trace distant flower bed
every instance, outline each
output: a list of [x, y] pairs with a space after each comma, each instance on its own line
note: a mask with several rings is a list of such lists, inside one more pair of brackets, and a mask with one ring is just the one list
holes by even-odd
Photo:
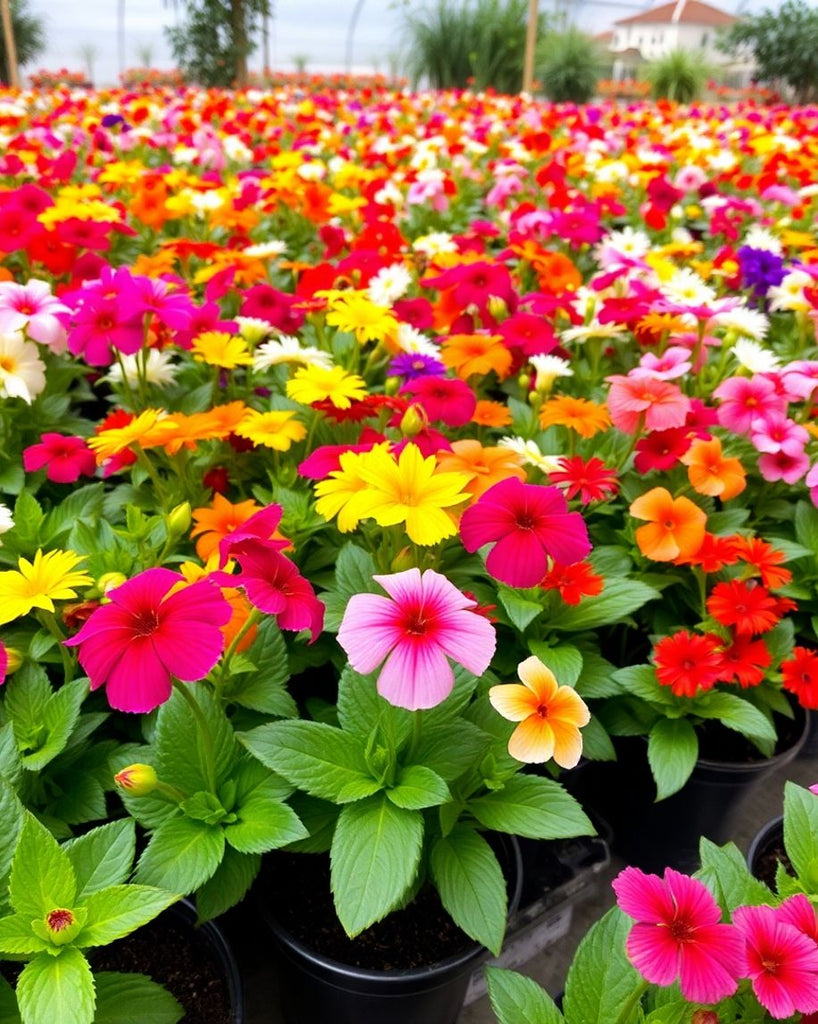
[[88, 87], [92, 84], [88, 80], [86, 73], [79, 71], [72, 71], [65, 68], [54, 70], [41, 69], [29, 76], [31, 87], [35, 89], [50, 89], [62, 86]]

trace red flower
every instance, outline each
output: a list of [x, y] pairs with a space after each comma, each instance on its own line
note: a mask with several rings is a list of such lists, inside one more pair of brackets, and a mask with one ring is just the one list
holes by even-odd
[[688, 427], [684, 426], [657, 431], [653, 431], [638, 441], [636, 445], [634, 463], [636, 470], [640, 473], [646, 473], [652, 470], [666, 470], [672, 468], [686, 452], [689, 448], [691, 443]]
[[754, 686], [762, 682], [765, 676], [765, 669], [769, 667], [772, 661], [771, 655], [763, 639], [752, 639], [748, 636], [736, 636], [731, 645], [722, 651], [723, 669], [719, 676], [719, 681], [728, 682], [737, 681], [742, 688]]
[[734, 627], [737, 634], [753, 635], [767, 632], [775, 626], [781, 617], [777, 601], [765, 588], [750, 581], [732, 580], [734, 581], [717, 583], [706, 603], [707, 610], [721, 625]]
[[23, 462], [26, 472], [33, 472], [45, 467], [47, 480], [59, 483], [75, 483], [81, 475], [94, 476], [96, 469], [96, 461], [94, 453], [89, 449], [84, 439], [77, 436], [64, 436], [57, 433], [46, 433], [41, 436], [41, 443], [28, 446], [23, 453]]
[[698, 692], [711, 689], [719, 679], [723, 664], [720, 649], [722, 641], [713, 634], [699, 635], [683, 630], [673, 635], [663, 638], [655, 647], [653, 652], [658, 681], [663, 685], [670, 686], [675, 696], [695, 697]]
[[795, 694], [800, 704], [806, 708], [818, 709], [818, 654], [813, 650], [795, 645], [792, 654], [792, 658], [781, 663], [781, 669], [783, 680], [783, 688]]
[[586, 462], [578, 456], [560, 458], [561, 469], [549, 472], [549, 479], [554, 482], [568, 484], [565, 493], [567, 498], [572, 499], [578, 494], [583, 505], [593, 501], [604, 500], [618, 491], [616, 472], [607, 466], [599, 459], [592, 457]]
[[698, 565], [707, 574], [719, 572], [725, 566], [735, 564], [738, 559], [736, 551], [736, 536], [719, 536], [709, 533], [705, 533], [705, 537], [701, 546], [694, 555], [677, 560], [677, 564]]
[[425, 376], [409, 381], [402, 386], [401, 393], [413, 394], [425, 411], [429, 421], [441, 421], [451, 427], [463, 426], [471, 420], [476, 407], [476, 397], [465, 381], [437, 376]]
[[565, 603], [571, 605], [578, 605], [584, 596], [596, 596], [602, 592], [604, 583], [603, 578], [593, 572], [591, 565], [586, 561], [565, 565], [555, 562], [540, 584], [545, 590], [557, 590]]
[[773, 589], [787, 585], [792, 579], [792, 573], [788, 570], [780, 567], [786, 559], [785, 554], [760, 538], [753, 538], [737, 537], [735, 544], [738, 558], [752, 566], [759, 572], [764, 586]]

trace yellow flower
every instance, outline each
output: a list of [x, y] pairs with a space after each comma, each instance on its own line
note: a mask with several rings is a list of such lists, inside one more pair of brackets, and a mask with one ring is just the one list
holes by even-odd
[[287, 451], [293, 443], [302, 440], [307, 432], [305, 425], [295, 419], [295, 413], [288, 411], [276, 411], [262, 412], [250, 411], [234, 431], [239, 436], [251, 440], [254, 444], [272, 448], [279, 451]]
[[[316, 485], [315, 492], [317, 498], [316, 511], [329, 521], [337, 514], [339, 530], [344, 533], [353, 530], [357, 525], [361, 517], [359, 510], [360, 502], [368, 486], [361, 473], [363, 462], [363, 455], [355, 452], [345, 452], [340, 455], [340, 468], [331, 472], [327, 479], [321, 481]], [[388, 454], [388, 443], [376, 446]]]
[[209, 331], [196, 336], [191, 347], [195, 359], [223, 369], [234, 369], [240, 366], [252, 364], [252, 357], [243, 338], [239, 335], [231, 335], [225, 332]]
[[405, 523], [407, 536], [415, 543], [421, 545], [432, 545], [458, 532], [454, 520], [444, 509], [468, 501], [470, 496], [465, 490], [470, 478], [469, 474], [460, 472], [436, 472], [437, 462], [434, 456], [424, 457], [416, 445], [408, 444], [397, 459], [382, 449], [362, 454], [360, 474], [368, 487], [359, 498], [357, 506], [361, 517], [372, 516], [381, 527]]
[[362, 292], [340, 292], [329, 298], [326, 322], [342, 331], [354, 333], [358, 342], [362, 344], [367, 341], [381, 341], [387, 336], [397, 331], [398, 325], [396, 318], [389, 309], [373, 302]]
[[88, 439], [88, 445], [95, 453], [97, 462], [100, 463], [124, 450], [133, 444], [139, 443], [154, 431], [162, 415], [161, 411], [156, 409], [146, 409], [126, 425], [101, 431], [97, 436]]
[[337, 408], [347, 409], [352, 403], [365, 397], [366, 393], [364, 380], [356, 374], [350, 374], [341, 367], [332, 367], [328, 369], [317, 365], [297, 368], [293, 378], [286, 385], [287, 396], [297, 402], [307, 405], [317, 402], [328, 400]]
[[72, 599], [77, 596], [75, 588], [93, 584], [92, 578], [85, 572], [75, 568], [85, 558], [71, 551], [56, 550], [43, 554], [39, 548], [31, 562], [21, 556], [18, 561], [19, 569], [0, 572], [0, 625], [27, 614], [36, 607], [50, 612], [55, 610], [54, 601]]

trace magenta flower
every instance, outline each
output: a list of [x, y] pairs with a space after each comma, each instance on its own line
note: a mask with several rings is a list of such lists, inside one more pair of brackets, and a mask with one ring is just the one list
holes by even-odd
[[89, 677], [92, 691], [105, 684], [107, 699], [112, 707], [126, 712], [148, 712], [167, 701], [172, 691], [172, 676], [189, 683], [204, 678], [216, 663], [224, 647], [224, 636], [220, 627], [228, 622], [232, 613], [231, 606], [211, 582], [201, 581], [186, 586], [183, 576], [163, 568], [151, 568], [139, 574], [107, 594], [111, 602], [96, 609], [75, 636], [65, 642], [65, 646], [79, 646], [79, 662]]
[[792, 455], [782, 451], [774, 453], [761, 455], [758, 460], [758, 468], [766, 482], [775, 482], [781, 480], [788, 484], [792, 484], [796, 482], [807, 473], [810, 467], [809, 457], [802, 451]]
[[356, 594], [348, 602], [338, 634], [338, 640], [356, 671], [366, 674], [373, 671], [386, 659], [377, 682], [378, 692], [393, 705], [411, 710], [433, 707], [445, 700], [453, 688], [454, 678], [448, 657], [480, 676], [488, 667], [496, 646], [495, 631], [490, 622], [474, 610], [477, 605], [454, 586], [447, 578], [431, 569], [421, 573], [417, 567], [391, 575], [377, 575], [372, 578], [390, 595]]
[[666, 987], [678, 979], [683, 997], [694, 1003], [713, 1004], [735, 993], [738, 978], [742, 977], [744, 942], [740, 933], [731, 925], [720, 923], [721, 912], [713, 896], [703, 883], [667, 867], [663, 879], [629, 866], [612, 882], [620, 909], [636, 921], [627, 939], [626, 948], [630, 960], [648, 982]]
[[25, 329], [27, 337], [47, 346], [57, 353], [64, 352], [66, 345], [66, 330], [59, 316], [70, 313], [69, 307], [52, 295], [50, 285], [43, 280], [31, 279], [24, 285], [9, 281], [0, 282], [0, 334]]
[[548, 571], [548, 557], [563, 565], [570, 565], [585, 558], [592, 549], [584, 521], [578, 512], [569, 512], [566, 499], [558, 487], [527, 484], [514, 477], [492, 485], [476, 503], [463, 513], [460, 526], [462, 542], [467, 551], [473, 552], [485, 544], [496, 542], [488, 556], [486, 564], [489, 574], [511, 586], [526, 587], [536, 586]]
[[754, 420], [777, 413], [786, 413], [786, 401], [777, 391], [773, 382], [762, 376], [758, 375], [752, 378], [736, 377], [727, 379], [715, 389], [714, 394], [720, 401], [718, 413], [719, 424], [737, 433], [749, 433]]
[[0, 684], [4, 684], [8, 668], [8, 653], [4, 644], [0, 641]]
[[[788, 901], [779, 908], [764, 906], [738, 908], [733, 915], [734, 926], [743, 934], [746, 941], [744, 975], [750, 978], [753, 990], [760, 1004], [776, 1019], [788, 1018], [797, 1012], [812, 1013], [818, 1010], [818, 946], [812, 934], [806, 933], [794, 923], [803, 919], [805, 909]], [[814, 911], [812, 929], [814, 934]]]
[[774, 454], [782, 451], [789, 456], [801, 455], [809, 439], [809, 432], [804, 428], [781, 412], [772, 412], [765, 416], [753, 419], [751, 426], [751, 441], [758, 452]]
[[274, 534], [280, 522], [283, 511], [281, 505], [271, 504], [257, 511], [219, 542], [220, 568], [224, 567], [233, 553], [249, 541], [254, 544], [260, 542], [272, 550], [279, 550], [288, 546], [289, 542], [285, 539], [274, 539]]
[[430, 422], [440, 421], [451, 427], [463, 426], [471, 420], [476, 407], [476, 398], [471, 388], [463, 380], [432, 375], [419, 377], [405, 383], [401, 389], [401, 394], [412, 394], [423, 408]]
[[76, 482], [80, 476], [94, 476], [96, 471], [96, 458], [83, 437], [75, 436], [66, 436], [50, 432], [42, 435], [40, 443], [29, 446], [23, 452], [23, 464], [26, 472], [33, 472], [45, 467], [47, 480], [59, 483], [69, 483]]

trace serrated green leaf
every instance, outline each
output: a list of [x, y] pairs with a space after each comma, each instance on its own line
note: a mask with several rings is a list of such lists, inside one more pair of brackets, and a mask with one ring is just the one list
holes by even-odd
[[334, 588], [323, 597], [326, 604], [324, 627], [326, 631], [334, 633], [338, 631], [349, 598], [356, 594], [365, 593], [383, 594], [383, 592], [373, 578], [377, 571], [373, 558], [370, 554], [351, 542], [346, 542], [339, 551], [336, 563]]
[[10, 885], [10, 900], [15, 912], [35, 918], [41, 918], [54, 908], [73, 907], [77, 889], [76, 881], [70, 860], [49, 831], [31, 815], [27, 814], [21, 830], [11, 866]]
[[0, 953], [7, 954], [14, 957], [46, 951], [50, 948], [50, 944], [34, 933], [29, 915], [17, 913], [0, 919]]
[[563, 645], [556, 647], [551, 647], [539, 641], [529, 641], [528, 646], [532, 654], [539, 658], [552, 672], [560, 685], [575, 687], [582, 671], [583, 665], [583, 656], [577, 648], [569, 645]]
[[616, 760], [616, 752], [610, 737], [598, 718], [592, 717], [588, 723], [581, 729], [583, 756], [589, 760], [600, 761], [611, 761]]
[[742, 734], [753, 742], [765, 756], [772, 756], [777, 738], [774, 726], [764, 714], [748, 701], [734, 694], [717, 691], [709, 691], [696, 699], [696, 713], [703, 718], [716, 719], [727, 727]]
[[650, 665], [632, 665], [615, 671], [612, 677], [621, 690], [648, 702], [669, 705], [674, 704], [674, 699], [671, 689], [666, 686], [662, 686], [658, 681], [655, 668]]
[[617, 908], [613, 908], [593, 926], [581, 942], [567, 975], [563, 1008], [566, 1020], [582, 1022], [582, 1024], [609, 1024], [620, 1019], [628, 1000], [639, 987], [641, 979], [628, 960], [625, 950], [626, 939], [633, 923]]
[[231, 679], [225, 693], [226, 699], [262, 713], [284, 718], [296, 717], [298, 713], [297, 705], [286, 688], [290, 673], [286, 645], [274, 617], [266, 617], [259, 627], [257, 636], [245, 656], [254, 666], [252, 670]]
[[519, 591], [501, 584], [497, 589], [497, 596], [510, 621], [523, 634], [529, 624], [543, 612], [543, 605], [534, 600], [527, 600]]
[[331, 850], [331, 883], [338, 917], [348, 935], [354, 937], [374, 922], [381, 919], [398, 905], [415, 879], [420, 859], [423, 831], [423, 818], [420, 812], [400, 808], [391, 803], [383, 793], [343, 808], [335, 829]]
[[42, 725], [41, 719], [42, 709], [52, 697], [52, 691], [45, 668], [33, 662], [27, 660], [23, 665], [6, 683], [4, 689], [4, 707], [6, 715], [13, 724], [19, 743], [30, 734], [34, 734]]
[[62, 848], [68, 856], [74, 870], [77, 884], [76, 902], [80, 903], [89, 894], [108, 887], [124, 883], [130, 873], [135, 852], [135, 823], [130, 819], [123, 819], [95, 828], [81, 836], [64, 843]]
[[17, 982], [16, 992], [23, 1024], [93, 1024], [95, 1005], [95, 994], [94, 981], [90, 966], [79, 949], [67, 945], [57, 958], [42, 953], [26, 965]]
[[681, 789], [689, 779], [698, 758], [699, 747], [696, 732], [691, 723], [685, 717], [674, 719], [659, 719], [649, 732], [647, 756], [657, 788], [657, 801], [662, 800]]
[[10, 869], [17, 845], [25, 814], [23, 806], [14, 791], [8, 783], [0, 778], [0, 821], [3, 825], [0, 829], [0, 879], [4, 878]]
[[381, 735], [388, 739], [397, 749], [411, 734], [413, 716], [411, 712], [395, 707], [378, 694], [376, 685], [377, 673], [363, 676], [347, 666], [342, 673], [339, 681], [337, 706], [339, 723], [345, 732], [366, 741], [377, 727]]
[[83, 902], [88, 914], [87, 922], [75, 941], [81, 947], [104, 945], [129, 934], [153, 919], [179, 899], [180, 894], [144, 885], [132, 884], [128, 885], [116, 885], [88, 894]]
[[0, 975], [0, 1024], [21, 1024], [21, 1020], [19, 1010], [15, 993], [8, 981]]
[[345, 786], [371, 786], [372, 776], [367, 767], [360, 740], [324, 723], [300, 721], [281, 721], [263, 725], [238, 737], [248, 750], [264, 764], [313, 796], [337, 802]]
[[512, 971], [489, 966], [486, 970], [488, 992], [492, 1008], [499, 1024], [564, 1024], [564, 1018], [550, 996], [532, 979]]
[[196, 904], [199, 922], [204, 922], [219, 916], [241, 901], [257, 876], [261, 863], [261, 856], [256, 854], [243, 854], [228, 845], [225, 849], [223, 858], [215, 874], [202, 886], [196, 891]]
[[627, 579], [607, 578], [602, 594], [585, 597], [579, 605], [575, 606], [564, 605], [556, 609], [549, 618], [548, 629], [576, 631], [593, 629], [620, 621], [649, 602], [661, 596], [659, 591], [637, 580]]
[[53, 694], [40, 710], [40, 719], [43, 729], [42, 743], [33, 752], [22, 754], [21, 761], [25, 769], [32, 770], [40, 770], [64, 750], [79, 717], [81, 705], [88, 693], [88, 681], [81, 677], [65, 685]]
[[157, 829], [139, 860], [135, 877], [137, 883], [186, 895], [196, 890], [211, 878], [217, 869], [224, 853], [225, 841], [223, 830], [181, 817], [176, 817], [164, 823]]
[[386, 790], [387, 797], [399, 807], [418, 810], [439, 805], [450, 799], [449, 789], [444, 780], [429, 767], [417, 763], [403, 768], [400, 772], [395, 786]]
[[810, 892], [818, 892], [818, 796], [790, 781], [786, 781], [784, 792], [784, 845], [788, 856], [799, 879]]
[[420, 740], [413, 754], [413, 762], [430, 768], [446, 782], [451, 782], [479, 763], [488, 751], [492, 742], [492, 737], [465, 719], [459, 719], [456, 723], [428, 726], [424, 723]]
[[507, 781], [502, 788], [468, 801], [468, 808], [477, 820], [490, 829], [535, 839], [568, 838], [583, 835], [595, 835], [595, 829], [576, 800], [566, 792], [558, 782], [538, 776], [518, 774]]
[[719, 847], [704, 836], [700, 840], [701, 869], [695, 874], [714, 894], [722, 910], [730, 915], [737, 906], [747, 905], [751, 906], [768, 904], [771, 899], [770, 890], [761, 882], [753, 877], [747, 867], [746, 859], [733, 843]]
[[596, 650], [582, 650], [583, 661], [582, 672], [576, 684], [576, 690], [585, 699], [598, 699], [618, 695], [622, 690], [612, 677], [615, 670], [614, 665], [601, 656]]
[[9, 721], [0, 728], [0, 782], [5, 781], [18, 788], [22, 773], [22, 766], [19, 755], [13, 724]]
[[101, 972], [94, 975], [96, 986], [96, 1011], [93, 1024], [178, 1024], [186, 1014], [183, 1006], [161, 985], [144, 975], [133, 973]]
[[22, 490], [15, 501], [14, 511], [15, 537], [19, 544], [30, 550], [41, 546], [40, 529], [45, 517], [41, 505], [28, 490]]
[[[157, 716], [155, 741], [157, 775], [165, 782], [191, 795], [209, 788], [206, 766], [209, 755], [199, 740], [200, 726], [183, 696], [174, 691], [169, 699], [160, 708]], [[232, 730], [226, 716], [206, 687], [189, 686], [188, 691], [198, 705], [207, 723], [213, 743], [217, 786], [229, 775], [238, 752]]]
[[763, 641], [772, 658], [772, 666], [777, 667], [782, 661], [791, 657], [794, 641], [794, 625], [792, 619], [786, 618], [781, 621], [771, 630], [764, 634]]
[[307, 830], [291, 807], [277, 799], [270, 798], [262, 792], [258, 792], [237, 808], [238, 822], [224, 826], [225, 838], [229, 845], [244, 854], [261, 854], [304, 838], [308, 835]]
[[506, 926], [507, 908], [506, 886], [501, 867], [489, 844], [471, 827], [461, 824], [455, 826], [447, 836], [438, 840], [432, 849], [430, 864], [433, 879], [444, 906], [457, 925], [472, 938], [493, 952], [495, 956], [499, 955]]

